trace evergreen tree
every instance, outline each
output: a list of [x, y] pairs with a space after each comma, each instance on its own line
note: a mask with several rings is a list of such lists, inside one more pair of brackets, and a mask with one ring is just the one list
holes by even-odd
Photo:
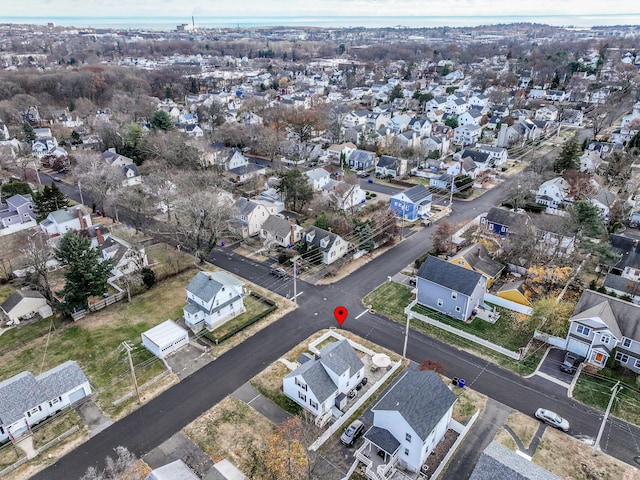
[[399, 83], [395, 85], [390, 93], [389, 100], [391, 102], [396, 99], [399, 98], [403, 98], [403, 94], [402, 87]]
[[445, 125], [450, 127], [454, 129], [458, 127], [459, 125], [458, 117], [454, 115], [450, 116], [448, 116], [445, 121]]
[[66, 267], [64, 275], [65, 285], [61, 293], [65, 299], [61, 307], [64, 311], [71, 312], [78, 308], [88, 308], [88, 297], [95, 295], [102, 295], [107, 289], [107, 280], [111, 275], [112, 263], [110, 259], [102, 260], [99, 251], [91, 246], [91, 240], [70, 230], [62, 237], [58, 246], [54, 253], [57, 259]]
[[282, 194], [285, 205], [295, 211], [299, 211], [313, 198], [313, 190], [307, 179], [299, 169], [291, 169], [280, 172], [280, 180], [275, 189]]
[[35, 192], [33, 196], [36, 218], [41, 220], [47, 217], [49, 213], [65, 208], [69, 206], [69, 199], [58, 187], [54, 182], [49, 186], [45, 186], [43, 190], [39, 192]]
[[36, 139], [36, 135], [34, 130], [32, 126], [28, 123], [26, 121], [23, 125], [23, 127], [24, 137], [26, 142], [31, 142]]
[[166, 131], [171, 130], [175, 127], [169, 114], [165, 111], [161, 110], [157, 110], [152, 116], [150, 120], [151, 125], [154, 129], [158, 129]]
[[328, 230], [332, 227], [327, 216], [325, 212], [320, 212], [316, 217], [314, 224], [314, 226], [315, 226], [324, 230]]
[[564, 144], [558, 157], [555, 161], [553, 167], [554, 172], [558, 173], [562, 173], [568, 170], [579, 170], [579, 158], [581, 153], [580, 146], [575, 139], [571, 139]]
[[32, 194], [32, 190], [27, 182], [17, 181], [10, 181], [10, 182], [2, 184], [2, 188], [0, 188], [1, 196], [0, 201], [5, 202], [6, 199], [18, 194], [24, 195], [28, 195]]

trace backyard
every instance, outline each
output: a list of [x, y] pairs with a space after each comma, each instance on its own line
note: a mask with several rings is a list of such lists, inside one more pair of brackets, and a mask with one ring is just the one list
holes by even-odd
[[[507, 310], [499, 309], [501, 318], [494, 324], [478, 319], [468, 324], [445, 316], [437, 312], [433, 315], [425, 310], [421, 306], [417, 306], [420, 314], [428, 314], [433, 318], [493, 342], [506, 348], [515, 350], [526, 345], [533, 334], [526, 331], [523, 327], [515, 318], [515, 314]], [[413, 318], [410, 325], [414, 329], [492, 361], [523, 375], [531, 373], [535, 370], [545, 351], [542, 344], [534, 344], [524, 360], [517, 361], [454, 334], [425, 323]], [[403, 310], [413, 299], [412, 289], [404, 285], [389, 281], [381, 285], [364, 298], [364, 305], [401, 324], [406, 324], [406, 315]]]

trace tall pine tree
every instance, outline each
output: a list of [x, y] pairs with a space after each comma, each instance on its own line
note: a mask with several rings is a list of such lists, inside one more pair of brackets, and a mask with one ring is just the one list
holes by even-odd
[[35, 213], [38, 220], [43, 220], [52, 212], [63, 209], [69, 206], [69, 199], [58, 187], [54, 182], [51, 186], [45, 186], [43, 190], [39, 192], [35, 192], [33, 195]]
[[88, 309], [88, 297], [95, 295], [101, 295], [107, 291], [107, 280], [111, 275], [112, 263], [110, 259], [103, 260], [98, 250], [92, 247], [91, 240], [72, 231], [68, 231], [61, 239], [55, 253], [56, 258], [66, 267], [64, 275], [65, 283], [62, 293], [65, 301], [60, 308], [68, 313], [80, 308]]

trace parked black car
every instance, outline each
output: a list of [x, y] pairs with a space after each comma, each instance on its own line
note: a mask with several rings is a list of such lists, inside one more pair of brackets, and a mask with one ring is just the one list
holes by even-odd
[[571, 352], [567, 352], [565, 356], [564, 362], [560, 366], [560, 370], [566, 373], [573, 374], [582, 360], [582, 358], [575, 354]]

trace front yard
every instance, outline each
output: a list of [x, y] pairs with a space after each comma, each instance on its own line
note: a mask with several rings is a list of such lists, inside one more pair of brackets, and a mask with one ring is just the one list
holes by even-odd
[[[577, 381], [573, 391], [573, 397], [577, 400], [603, 411], [607, 408], [612, 393], [611, 389], [616, 383], [616, 379], [607, 378], [602, 376], [592, 376], [582, 371]], [[622, 383], [623, 388], [619, 390], [614, 403], [611, 409], [611, 415], [622, 419], [635, 425], [640, 425], [640, 398], [638, 394], [636, 385], [624, 388], [625, 383]]]

